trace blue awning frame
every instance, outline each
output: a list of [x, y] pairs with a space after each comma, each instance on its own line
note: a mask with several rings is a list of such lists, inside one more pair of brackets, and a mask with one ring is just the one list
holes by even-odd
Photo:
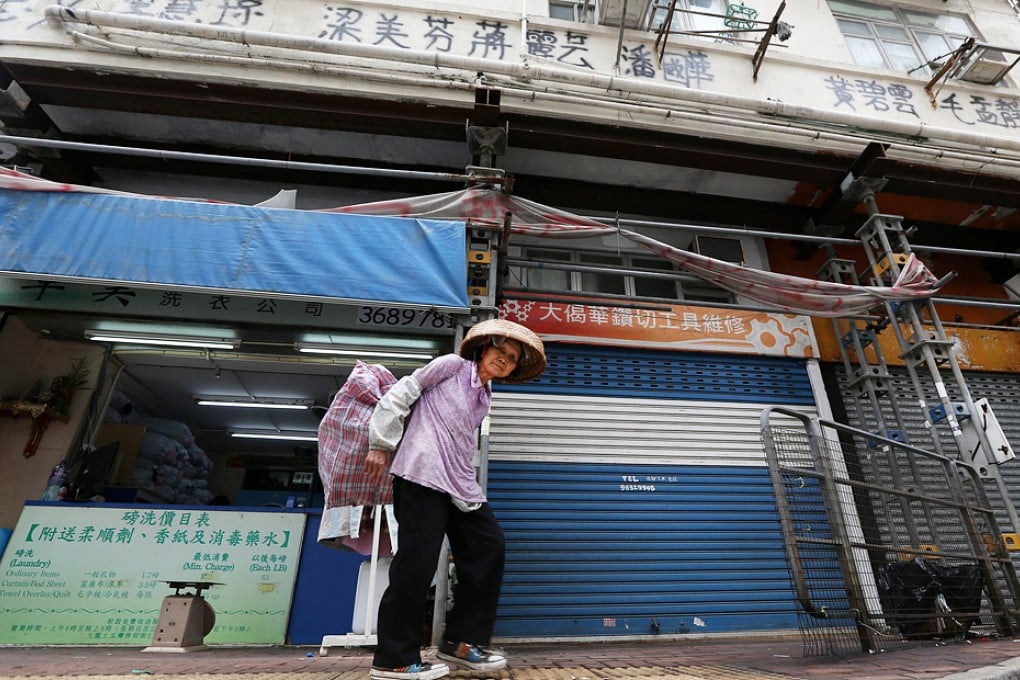
[[0, 273], [18, 277], [202, 291], [227, 294], [254, 294], [337, 303], [430, 308], [447, 312], [468, 311], [467, 289], [466, 230], [465, 222], [307, 211], [167, 199], [74, 192], [44, 192], [0, 189]]

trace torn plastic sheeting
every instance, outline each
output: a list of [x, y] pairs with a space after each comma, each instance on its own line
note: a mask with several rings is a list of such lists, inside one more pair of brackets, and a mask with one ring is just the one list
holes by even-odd
[[[332, 208], [316, 212], [354, 214], [366, 216], [394, 216], [454, 220], [501, 228], [507, 212], [513, 216], [512, 231], [517, 234], [551, 238], [578, 238], [616, 234], [651, 251], [703, 279], [773, 309], [794, 313], [826, 317], [867, 314], [885, 301], [923, 300], [936, 294], [939, 288], [937, 279], [912, 253], [892, 286], [863, 286], [816, 280], [749, 268], [676, 248], [632, 231], [616, 228], [564, 211], [491, 189], [475, 187], [458, 191]], [[0, 167], [0, 188], [42, 192], [70, 192], [101, 193], [152, 199], [159, 199], [94, 187], [56, 183]], [[462, 288], [467, 269], [455, 285]], [[466, 306], [466, 295], [460, 294], [461, 306]], [[180, 199], [190, 201], [213, 203], [204, 199]]]
[[774, 309], [796, 313], [827, 317], [865, 314], [885, 301], [924, 300], [938, 292], [937, 278], [911, 253], [892, 286], [863, 286], [817, 280], [754, 269], [683, 250], [629, 230], [616, 228], [563, 211], [491, 189], [471, 188], [460, 191], [333, 208], [332, 212], [459, 219], [495, 228], [501, 226], [507, 212], [513, 216], [512, 233], [549, 238], [578, 238], [616, 234], [651, 251], [703, 279]]

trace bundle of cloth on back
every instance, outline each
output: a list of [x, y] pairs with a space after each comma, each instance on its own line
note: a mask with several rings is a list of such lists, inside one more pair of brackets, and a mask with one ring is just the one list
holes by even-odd
[[352, 550], [363, 555], [371, 554], [374, 537], [374, 512], [384, 511], [386, 521], [380, 524], [382, 531], [379, 537], [379, 555], [390, 555], [395, 549], [395, 531], [392, 503], [393, 492], [390, 478], [378, 482], [367, 475], [364, 466], [368, 445], [368, 425], [374, 409], [380, 398], [396, 383], [396, 378], [385, 366], [358, 361], [342, 388], [337, 392], [318, 429], [318, 469], [324, 490], [324, 507], [317, 539], [320, 544], [332, 548]]

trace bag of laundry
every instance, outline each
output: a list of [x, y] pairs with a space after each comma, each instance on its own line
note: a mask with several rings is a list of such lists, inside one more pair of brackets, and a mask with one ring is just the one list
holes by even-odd
[[365, 474], [364, 462], [368, 449], [368, 434], [369, 422], [377, 402], [397, 380], [385, 366], [358, 361], [342, 387], [337, 393], [318, 428], [318, 470], [324, 491], [324, 508], [317, 540], [322, 545], [333, 548], [353, 550], [362, 554], [371, 554], [374, 512], [385, 509], [387, 517], [380, 539], [380, 556], [392, 553], [387, 529], [392, 515], [392, 484], [388, 474], [382, 484], [377, 484]]

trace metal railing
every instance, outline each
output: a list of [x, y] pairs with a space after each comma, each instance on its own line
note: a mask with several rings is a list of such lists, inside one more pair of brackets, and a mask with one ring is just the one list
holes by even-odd
[[798, 621], [808, 655], [876, 652], [925, 641], [967, 638], [975, 624], [993, 625], [995, 634], [1012, 636], [1016, 632], [1020, 583], [975, 466], [848, 426], [808, 416], [786, 407], [771, 407], [762, 412], [761, 429], [798, 608]]

